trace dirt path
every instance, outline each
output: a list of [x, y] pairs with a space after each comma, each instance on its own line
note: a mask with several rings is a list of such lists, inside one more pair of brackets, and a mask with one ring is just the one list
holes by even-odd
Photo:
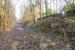
[[[33, 40], [32, 34], [31, 31], [29, 30], [26, 27], [25, 28], [20, 28], [20, 29], [19, 28], [16, 28], [12, 30], [12, 29], [10, 33], [9, 33], [5, 36], [4, 40], [5, 39], [4, 42], [5, 44], [4, 44], [5, 46], [4, 46], [4, 50], [13, 50], [10, 48], [14, 46], [11, 46], [11, 44], [15, 46], [15, 45], [19, 45], [19, 44], [13, 44], [14, 43], [17, 42], [17, 43], [19, 42], [22, 43], [23, 46], [23, 43], [22, 42], [26, 41], [29, 42]], [[21, 41], [21, 42], [20, 42]], [[15, 50], [15, 49], [14, 49]]]
[[[0, 49], [0, 50], [42, 50], [43, 48], [42, 47], [44, 47], [44, 45], [49, 46], [49, 43], [51, 45], [52, 42], [51, 39], [48, 38], [44, 36], [42, 36], [42, 34], [38, 34], [38, 35], [37, 34], [35, 35], [33, 34], [33, 32], [29, 29], [27, 27], [22, 27], [22, 25], [20, 25], [19, 27], [16, 26], [16, 27], [10, 31], [10, 33], [9, 33], [4, 37], [4, 42], [3, 43], [4, 43], [4, 46], [3, 49]], [[62, 46], [63, 47], [64, 45], [62, 44], [63, 43], [63, 41], [60, 41], [60, 43], [57, 43], [58, 45], [57, 45], [58, 47], [56, 47], [57, 48], [57, 50], [59, 49], [60, 50]], [[50, 49], [52, 48], [52, 50], [53, 50], [53, 47], [54, 47], [55, 50], [56, 50], [55, 48], [55, 46], [51, 46]], [[41, 45], [42, 47], [39, 46]], [[47, 41], [49, 41], [48, 43]], [[43, 45], [43, 44], [45, 44]], [[35, 49], [35, 48], [37, 48]], [[36, 35], [37, 35], [37, 36]], [[60, 46], [60, 47], [59, 47]], [[47, 50], [47, 49], [46, 50]]]

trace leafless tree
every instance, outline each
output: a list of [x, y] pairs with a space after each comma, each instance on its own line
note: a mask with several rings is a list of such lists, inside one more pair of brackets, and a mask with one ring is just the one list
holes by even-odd
[[47, 11], [48, 5], [47, 4], [47, 0], [45, 0], [45, 4], [46, 14], [47, 17]]

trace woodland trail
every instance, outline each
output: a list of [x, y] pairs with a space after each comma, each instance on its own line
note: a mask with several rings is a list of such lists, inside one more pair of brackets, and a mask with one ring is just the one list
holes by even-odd
[[[10, 33], [9, 33], [5, 36], [5, 38], [4, 38], [4, 47], [3, 50], [12, 50], [13, 46], [11, 44], [13, 44], [14, 46], [16, 46], [20, 44], [20, 41], [22, 44], [24, 43], [26, 44], [27, 42], [30, 43], [30, 41], [32, 41], [33, 40], [33, 35], [32, 35], [32, 32], [30, 30], [28, 30], [28, 28], [25, 27], [23, 28], [22, 25], [17, 26], [15, 28], [10, 31]], [[19, 43], [19, 44], [13, 44], [14, 43], [16, 42]], [[25, 42], [26, 42], [26, 43]], [[29, 46], [30, 47], [30, 46]], [[21, 50], [22, 50], [22, 49]]]

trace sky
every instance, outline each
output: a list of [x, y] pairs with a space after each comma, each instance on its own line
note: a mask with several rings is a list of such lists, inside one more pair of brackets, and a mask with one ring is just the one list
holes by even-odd
[[21, 12], [21, 7], [23, 6], [24, 0], [12, 0], [13, 4], [14, 7], [15, 5], [15, 15], [17, 19], [20, 19], [21, 14], [20, 10]]
[[[28, 3], [27, 0], [14, 0], [12, 1], [13, 5], [14, 7], [15, 5], [15, 15], [18, 21], [21, 17], [21, 11], [22, 11], [24, 6], [27, 6]], [[59, 1], [61, 0], [56, 0], [53, 4], [53, 0], [48, 0], [48, 8], [51, 8], [53, 11], [54, 9], [57, 5], [57, 12], [63, 5], [64, 7], [65, 3], [63, 0]], [[43, 7], [45, 7], [44, 4]], [[43, 9], [44, 11], [46, 10], [44, 9]], [[57, 2], [56, 3], [56, 1], [57, 1]], [[61, 5], [61, 3], [62, 3], [62, 4]], [[55, 5], [55, 6], [54, 7], [54, 5]]]

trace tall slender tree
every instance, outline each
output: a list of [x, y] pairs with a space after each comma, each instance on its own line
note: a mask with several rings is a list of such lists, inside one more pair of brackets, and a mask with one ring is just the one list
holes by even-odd
[[42, 1], [44, 0], [37, 0], [35, 1], [36, 3], [36, 7], [39, 7], [40, 11], [40, 17], [42, 21]]
[[29, 0], [29, 4], [32, 16], [33, 16], [33, 21], [35, 25], [35, 14], [34, 9], [35, 5], [34, 7], [34, 1], [33, 0]]
[[47, 17], [47, 11], [48, 5], [47, 4], [47, 0], [45, 0], [45, 4], [46, 14]]

